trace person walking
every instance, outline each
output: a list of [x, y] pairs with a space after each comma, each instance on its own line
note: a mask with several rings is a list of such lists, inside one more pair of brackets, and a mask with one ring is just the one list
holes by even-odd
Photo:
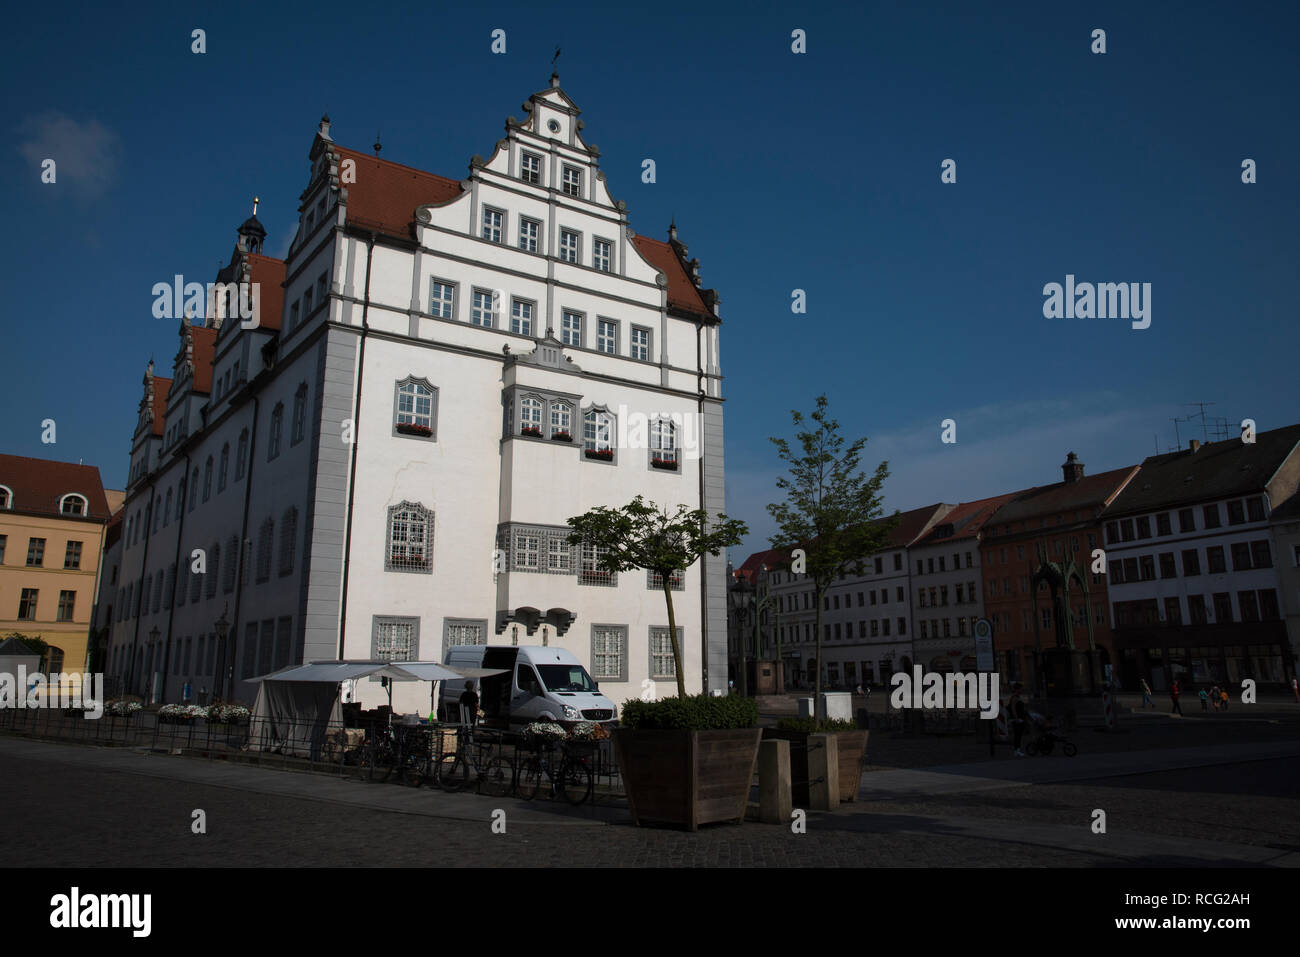
[[1221, 702], [1222, 708], [1225, 712], [1228, 710], [1229, 702], [1229, 697], [1227, 691], [1223, 690], [1221, 693]]
[[1210, 690], [1209, 696], [1211, 705], [1214, 712], [1218, 713], [1220, 702], [1220, 688], [1216, 683]]
[[1143, 694], [1143, 708], [1150, 706], [1154, 708], [1151, 689], [1145, 678], [1141, 678], [1141, 686]]
[[1300, 703], [1300, 680], [1297, 676], [1293, 675], [1291, 682], [1292, 689], [1297, 703]]
[[1183, 713], [1180, 706], [1179, 699], [1181, 692], [1180, 687], [1177, 680], [1174, 680], [1170, 689], [1170, 694], [1172, 705], [1171, 714], [1176, 713], [1182, 717]]
[[1017, 682], [1012, 685], [1012, 692], [1008, 702], [1008, 712], [1011, 718], [1014, 752], [1016, 757], [1025, 757], [1024, 752], [1021, 747], [1022, 740], [1029, 720], [1029, 716], [1027, 707], [1021, 696], [1023, 685]]
[[459, 702], [461, 709], [461, 723], [472, 726], [477, 723], [477, 717], [479, 697], [475, 691], [473, 681], [466, 681], [464, 693], [460, 697]]
[[1209, 696], [1205, 688], [1201, 688], [1199, 692], [1199, 697], [1202, 708], [1202, 711], [1208, 713], [1208, 704]]

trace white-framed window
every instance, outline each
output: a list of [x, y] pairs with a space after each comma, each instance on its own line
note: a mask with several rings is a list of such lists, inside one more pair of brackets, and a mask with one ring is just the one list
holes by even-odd
[[605, 554], [605, 550], [585, 541], [581, 546], [581, 553], [579, 573], [579, 584], [614, 587], [617, 583], [617, 573], [608, 570], [601, 566], [601, 560]]
[[624, 625], [593, 624], [591, 633], [592, 637], [591, 660], [591, 677], [597, 681], [627, 682], [628, 627]]
[[631, 331], [630, 350], [631, 358], [646, 361], [650, 360], [650, 340], [651, 332], [648, 328], [633, 326]]
[[[664, 626], [650, 626], [649, 634], [650, 678], [655, 679], [676, 679], [676, 661], [673, 653], [672, 640], [669, 628]], [[683, 628], [677, 627], [677, 637], [680, 646], [682, 640]]]
[[[602, 409], [593, 409], [585, 412], [583, 423], [583, 435], [584, 451], [595, 453], [610, 453], [608, 457], [612, 459], [612, 451], [613, 417], [609, 412]], [[589, 457], [603, 457], [594, 455]]]
[[572, 408], [567, 404], [560, 402], [552, 402], [550, 406], [550, 434], [552, 438], [563, 437], [572, 438]]
[[597, 333], [597, 347], [598, 351], [614, 355], [618, 354], [618, 323], [614, 320], [602, 318], [598, 318]]
[[534, 220], [521, 217], [519, 231], [519, 249], [531, 252], [538, 252], [538, 246], [540, 231], [540, 223]]
[[566, 345], [582, 347], [582, 334], [583, 316], [579, 313], [566, 310], [562, 312], [561, 331], [561, 342]]
[[417, 660], [419, 647], [418, 636], [420, 618], [414, 617], [375, 616], [373, 620], [373, 641], [372, 656], [374, 660], [397, 662]]
[[559, 258], [563, 261], [578, 264], [580, 257], [580, 245], [579, 234], [574, 231], [561, 229], [560, 234], [560, 245]]
[[229, 467], [230, 448], [229, 443], [224, 443], [219, 458], [217, 481], [217, 489], [218, 493], [224, 490], [227, 484]]
[[472, 293], [471, 306], [471, 324], [487, 328], [494, 328], [493, 313], [493, 295], [490, 290], [474, 289]]
[[541, 436], [543, 405], [541, 400], [532, 396], [526, 396], [520, 400], [520, 433], [526, 435]]
[[295, 446], [304, 440], [305, 434], [305, 420], [307, 401], [307, 384], [301, 383], [295, 394], [291, 427], [291, 446]]
[[396, 392], [394, 430], [398, 434], [413, 435], [435, 439], [436, 408], [437, 389], [425, 380], [409, 377], [397, 383]]
[[405, 501], [388, 509], [388, 541], [385, 556], [385, 571], [431, 573], [434, 529], [434, 513], [419, 503]]
[[481, 238], [496, 243], [501, 243], [502, 237], [504, 215], [501, 211], [485, 207], [483, 211], [482, 221]]
[[520, 159], [520, 179], [527, 183], [540, 185], [541, 179], [541, 156], [521, 150]]
[[84, 496], [74, 493], [70, 493], [63, 496], [60, 501], [59, 508], [60, 514], [65, 515], [82, 516], [87, 514], [88, 504], [87, 500]]
[[13, 495], [11, 490], [6, 486], [0, 486], [0, 509], [11, 510], [13, 506]]
[[[246, 427], [240, 433], [237, 446], [235, 479], [240, 481], [244, 476], [248, 455], [249, 432]], [[183, 479], [181, 493], [178, 499], [178, 517], [180, 508], [180, 499], [184, 496]]]
[[430, 312], [434, 317], [450, 319], [454, 318], [454, 303], [455, 285], [438, 279], [431, 279]]
[[609, 241], [601, 239], [593, 239], [593, 268], [608, 272], [612, 271], [612, 252], [613, 244]]
[[[278, 402], [274, 408], [270, 420], [270, 433], [268, 439], [268, 462], [279, 456], [282, 433], [284, 407], [282, 402]], [[204, 501], [207, 499], [206, 487], [207, 483], [205, 481], [205, 488]]]
[[533, 322], [535, 310], [535, 304], [530, 301], [515, 298], [512, 302], [511, 323], [511, 333], [529, 336], [533, 335]]
[[582, 170], [578, 167], [564, 163], [562, 170], [562, 189], [565, 194], [581, 198], [582, 192]]
[[572, 569], [572, 548], [564, 537], [555, 536], [547, 538], [547, 571], [553, 573], [570, 573]]
[[522, 570], [538, 570], [540, 566], [541, 536], [532, 530], [524, 529], [517, 529], [514, 534], [512, 548], [512, 567]]
[[651, 452], [652, 462], [657, 462], [675, 466], [678, 461], [677, 427], [673, 421], [667, 418], [659, 417], [651, 421]]

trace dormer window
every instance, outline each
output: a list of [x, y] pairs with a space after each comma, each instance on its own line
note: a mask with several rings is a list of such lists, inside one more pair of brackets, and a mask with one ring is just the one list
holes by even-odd
[[564, 164], [562, 174], [562, 189], [565, 194], [577, 197], [581, 197], [582, 178], [582, 171], [575, 166]]
[[540, 184], [541, 172], [541, 157], [524, 151], [521, 155], [520, 170], [520, 177], [522, 181], [532, 184]]
[[68, 494], [61, 498], [59, 506], [59, 511], [61, 515], [78, 516], [84, 516], [87, 512], [87, 501], [85, 497], [78, 494]]

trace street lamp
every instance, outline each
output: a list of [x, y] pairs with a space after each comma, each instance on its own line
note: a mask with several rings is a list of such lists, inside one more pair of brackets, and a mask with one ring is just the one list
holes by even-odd
[[742, 696], [747, 696], [747, 642], [745, 637], [744, 620], [748, 611], [748, 597], [749, 587], [745, 578], [734, 574], [728, 593], [735, 633], [734, 645], [737, 653], [737, 666], [740, 692]]
[[156, 689], [154, 684], [155, 668], [155, 657], [157, 653], [157, 645], [160, 634], [159, 628], [155, 625], [149, 632], [150, 643], [148, 659], [149, 663], [148, 690], [149, 688], [148, 698], [152, 704], [155, 700]]
[[[779, 596], [771, 594], [771, 585], [767, 573], [767, 567], [764, 563], [759, 570], [759, 574], [756, 578], [754, 596], [754, 637], [756, 672], [756, 693], [759, 675], [758, 670], [758, 663], [761, 658], [761, 629], [762, 613], [765, 608], [776, 604]], [[759, 594], [759, 581], [767, 586], [765, 590], [766, 594], [760, 599]], [[782, 663], [778, 660], [778, 673]]]
[[215, 632], [218, 639], [218, 649], [219, 671], [215, 677], [223, 691], [221, 698], [227, 697], [228, 693], [225, 688], [226, 650], [226, 641], [230, 628], [230, 623], [227, 619], [228, 603], [223, 606], [223, 613], [214, 623]]

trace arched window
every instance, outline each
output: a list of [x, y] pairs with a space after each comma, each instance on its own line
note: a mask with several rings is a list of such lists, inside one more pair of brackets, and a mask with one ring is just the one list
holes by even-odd
[[590, 409], [583, 416], [583, 435], [584, 453], [586, 457], [611, 461], [613, 457], [612, 437], [613, 433], [613, 416], [605, 409]]
[[207, 502], [210, 498], [212, 488], [213, 468], [214, 463], [213, 459], [210, 455], [206, 461], [204, 469], [203, 490], [203, 502]]
[[385, 559], [385, 570], [431, 573], [432, 568], [432, 551], [434, 528], [434, 513], [420, 504], [405, 501], [388, 509], [388, 537]]
[[218, 492], [223, 491], [227, 485], [230, 451], [229, 442], [223, 445], [220, 455], [218, 474], [218, 483], [217, 488]]
[[398, 434], [435, 438], [437, 390], [426, 380], [410, 377], [397, 383], [396, 390], [394, 428]]
[[60, 514], [66, 515], [77, 516], [85, 515], [87, 512], [87, 501], [85, 497], [79, 494], [71, 493], [61, 497], [59, 508]]
[[669, 419], [661, 417], [653, 420], [651, 427], [651, 453], [652, 465], [659, 468], [676, 469], [678, 462], [677, 435], [676, 425]]
[[241, 431], [239, 436], [237, 450], [235, 479], [240, 480], [244, 477], [248, 456], [249, 430], [246, 428]]
[[572, 409], [568, 404], [552, 401], [550, 408], [550, 438], [555, 439], [572, 440]]
[[307, 385], [303, 382], [298, 388], [295, 395], [291, 428], [291, 446], [295, 446], [305, 438], [305, 424], [307, 397]]
[[522, 435], [529, 435], [541, 437], [542, 413], [543, 405], [540, 399], [530, 396], [525, 396], [520, 403], [520, 418], [521, 424], [520, 431]]
[[268, 440], [268, 461], [274, 460], [279, 454], [282, 431], [284, 406], [282, 402], [276, 404], [272, 412], [270, 420], [270, 428]]
[[11, 490], [6, 486], [0, 486], [0, 509], [10, 510], [13, 506], [13, 495]]

